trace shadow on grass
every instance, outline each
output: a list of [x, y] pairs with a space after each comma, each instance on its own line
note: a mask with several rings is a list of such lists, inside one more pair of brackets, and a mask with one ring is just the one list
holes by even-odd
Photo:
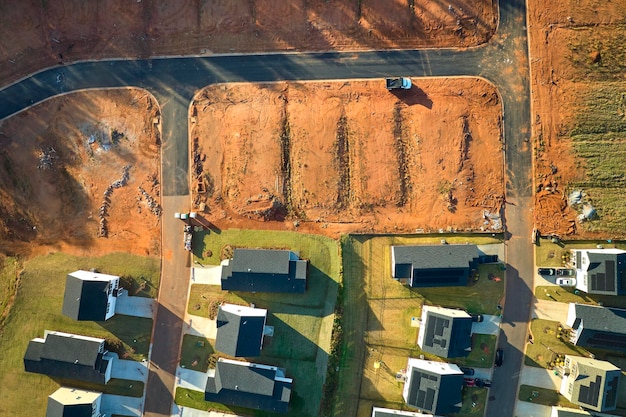
[[216, 352], [215, 351], [207, 338], [187, 334], [183, 336], [181, 352], [180, 366], [189, 369], [205, 373], [208, 369], [211, 355]]
[[62, 386], [67, 387], [98, 392], [106, 394], [134, 397], [143, 397], [144, 383], [139, 381], [132, 381], [120, 379], [110, 379], [106, 385], [78, 381], [73, 379], [57, 378], [51, 378], [57, 383]]
[[141, 360], [148, 357], [151, 338], [152, 326], [152, 319], [121, 315], [117, 315], [106, 321], [96, 323], [111, 333], [123, 343], [123, 350], [117, 352], [121, 359]]

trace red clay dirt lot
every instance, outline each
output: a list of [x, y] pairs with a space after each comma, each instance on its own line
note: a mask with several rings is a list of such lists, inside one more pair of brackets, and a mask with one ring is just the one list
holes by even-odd
[[501, 104], [495, 87], [479, 78], [429, 79], [415, 79], [412, 90], [393, 93], [386, 90], [384, 80], [331, 82], [214, 85], [199, 93], [192, 107], [193, 196], [196, 207], [205, 206], [206, 218], [219, 227], [294, 229], [336, 237], [345, 232], [392, 233], [445, 230], [497, 230], [497, 225], [485, 219], [485, 211], [498, 214], [503, 202], [503, 156], [501, 138]]
[[355, 50], [388, 48], [455, 47], [473, 46], [486, 42], [495, 32], [498, 15], [496, 0], [213, 0], [206, 1], [188, 0], [167, 1], [157, 0], [130, 1], [126, 0], [58, 0], [52, 1], [30, 0], [0, 0], [0, 80], [13, 80], [45, 67], [86, 59], [98, 59], [114, 57], [147, 57], [161, 55], [179, 55], [290, 50]]
[[[576, 221], [578, 212], [567, 205], [567, 196], [572, 184], [585, 180], [590, 171], [590, 160], [576, 153], [572, 132], [582, 113], [601, 121], [605, 116], [587, 107], [584, 98], [593, 96], [606, 87], [609, 82], [626, 88], [626, 79], [623, 70], [611, 73], [611, 64], [608, 60], [615, 49], [611, 44], [619, 33], [624, 34], [623, 22], [626, 15], [626, 2], [622, 0], [609, 2], [597, 0], [584, 1], [532, 0], [528, 2], [529, 33], [530, 37], [533, 139], [535, 146], [535, 167], [536, 189], [534, 215], [537, 228], [544, 234], [554, 234], [570, 238], [587, 239], [625, 236], [624, 228], [612, 230], [608, 235]], [[605, 147], [603, 164], [610, 165], [611, 148]], [[601, 98], [595, 100], [598, 106], [604, 106], [603, 111], [611, 111]], [[625, 191], [616, 189], [611, 193], [613, 200]], [[619, 113], [605, 117], [619, 118]], [[603, 160], [602, 154], [593, 157]], [[614, 221], [624, 222], [621, 216]]]
[[[143, 255], [160, 255], [160, 217], [155, 215], [148, 206], [147, 197], [139, 192], [141, 186], [148, 195], [159, 201], [160, 162], [159, 131], [153, 123], [158, 116], [158, 108], [151, 95], [142, 90], [126, 89], [75, 93], [51, 99], [0, 123], [0, 250], [6, 254], [37, 254], [61, 250], [67, 253], [96, 255], [114, 252], [126, 252]], [[111, 191], [103, 214], [107, 222], [108, 237], [100, 237], [100, 209], [105, 200], [104, 191], [116, 181], [122, 179], [125, 166], [129, 166], [127, 183]]]

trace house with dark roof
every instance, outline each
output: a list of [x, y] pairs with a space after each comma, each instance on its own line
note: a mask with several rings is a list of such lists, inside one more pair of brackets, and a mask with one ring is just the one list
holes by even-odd
[[577, 409], [563, 407], [557, 406], [552, 406], [551, 409], [550, 417], [617, 417], [616, 415], [604, 413], [600, 413], [584, 410], [579, 408]]
[[44, 338], [35, 338], [30, 341], [23, 359], [26, 372], [43, 374], [53, 377], [72, 379], [99, 384], [106, 384], [111, 378], [112, 361], [118, 356], [105, 350], [105, 339], [45, 330]]
[[560, 388], [560, 392], [566, 399], [572, 403], [591, 410], [599, 412], [614, 410], [617, 406], [618, 390], [621, 374], [621, 369], [609, 362], [583, 357], [566, 355], [563, 368], [561, 372], [563, 376], [562, 382]]
[[427, 245], [405, 246], [391, 246], [391, 273], [393, 278], [411, 287], [463, 286], [467, 285], [472, 270], [475, 270], [480, 263], [497, 262], [497, 255], [480, 255], [477, 245], [449, 245], [445, 244], [434, 246]]
[[107, 320], [115, 315], [115, 307], [119, 289], [119, 277], [110, 275], [81, 270], [67, 274], [66, 281], [64, 299], [62, 309], [62, 314], [76, 320], [103, 321]]
[[433, 306], [424, 306], [422, 310], [421, 322], [418, 334], [418, 344], [422, 351], [436, 355], [445, 358], [454, 358], [467, 356], [471, 350], [472, 318], [466, 311]]
[[626, 310], [599, 306], [570, 303], [569, 305], [566, 325], [572, 328], [570, 340], [574, 345], [590, 348], [596, 348], [609, 350], [626, 352]]
[[576, 288], [581, 291], [591, 294], [612, 295], [622, 295], [626, 294], [626, 251], [618, 249], [609, 248], [607, 249], [593, 249], [571, 250], [571, 262], [576, 271]]
[[437, 417], [430, 414], [425, 414], [417, 412], [397, 410], [377, 407], [373, 407], [372, 413], [372, 417]]
[[97, 392], [83, 390], [65, 387], [61, 387], [48, 397], [48, 401], [46, 417], [101, 417], [100, 409], [102, 394]]
[[308, 261], [300, 259], [294, 252], [287, 250], [257, 249], [234, 249], [233, 258], [222, 261], [221, 285], [223, 290], [253, 292], [284, 293], [302, 293], [306, 292]]
[[230, 405], [279, 413], [287, 413], [292, 389], [292, 379], [285, 376], [285, 370], [277, 367], [252, 363], [219, 358], [217, 362], [214, 374], [209, 373], [205, 391], [205, 400]]
[[234, 357], [252, 357], [259, 356], [262, 348], [263, 340], [265, 334], [267, 310], [258, 308], [229, 304], [222, 304], [219, 308], [216, 321], [217, 331], [215, 348], [218, 351]]
[[403, 391], [403, 397], [407, 405], [417, 408], [422, 412], [427, 412], [435, 414], [447, 414], [459, 411], [462, 403], [462, 391], [464, 383], [463, 373], [457, 365], [448, 363], [409, 358], [407, 368], [407, 376]]

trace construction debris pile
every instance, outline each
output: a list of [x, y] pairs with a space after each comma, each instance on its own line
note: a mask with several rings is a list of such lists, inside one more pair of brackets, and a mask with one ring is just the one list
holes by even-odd
[[140, 193], [145, 199], [148, 206], [151, 211], [155, 216], [160, 217], [162, 213], [162, 209], [159, 203], [142, 188], [144, 187], [139, 186], [138, 188]]
[[129, 179], [129, 171], [132, 165], [127, 165], [123, 167], [123, 174], [121, 179], [115, 181], [110, 185], [107, 188], [104, 192], [104, 196], [99, 211], [100, 229], [99, 227], [98, 237], [108, 237], [108, 222], [107, 224], [108, 211], [111, 201], [111, 196], [114, 189], [122, 187], [126, 185]]
[[50, 170], [53, 166], [53, 162], [57, 157], [56, 150], [52, 147], [48, 147], [47, 149], [43, 150], [39, 153], [39, 158], [38, 169], [46, 170]]

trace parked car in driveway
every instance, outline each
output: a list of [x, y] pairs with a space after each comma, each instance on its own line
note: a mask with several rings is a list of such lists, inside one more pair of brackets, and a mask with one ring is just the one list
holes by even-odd
[[556, 284], [560, 286], [570, 286], [572, 287], [576, 285], [576, 278], [557, 278], [556, 280]]
[[459, 369], [465, 374], [463, 375], [472, 376], [475, 374], [475, 370], [473, 368], [460, 366]]
[[551, 276], [556, 275], [556, 269], [554, 268], [538, 268], [537, 272], [538, 272], [539, 275], [546, 276], [544, 275]]
[[480, 387], [491, 387], [492, 384], [490, 380], [476, 378], [475, 381], [475, 386]]
[[575, 269], [565, 268], [557, 268], [556, 271], [556, 275], [559, 276], [574, 276], [576, 272]]
[[484, 318], [485, 317], [481, 314], [470, 314], [471, 317], [473, 322], [483, 322]]
[[473, 378], [464, 378], [464, 382], [465, 386], [471, 387], [475, 386], [475, 379]]
[[503, 362], [503, 350], [502, 348], [498, 348], [496, 351], [495, 358], [495, 365], [498, 367], [502, 366]]

